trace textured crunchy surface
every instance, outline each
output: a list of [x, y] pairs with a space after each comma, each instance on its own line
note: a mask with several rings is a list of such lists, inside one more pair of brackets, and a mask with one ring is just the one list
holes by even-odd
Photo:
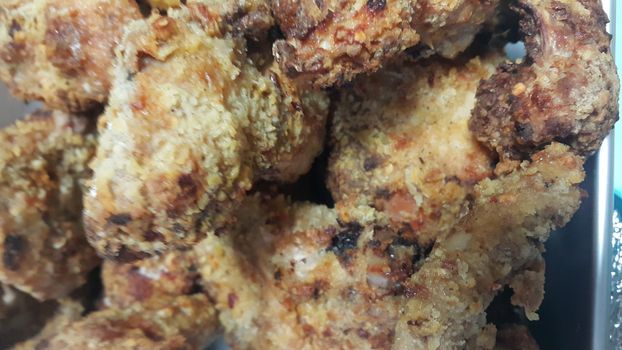
[[441, 63], [431, 59], [416, 64], [409, 62], [391, 66], [373, 75], [356, 80], [352, 87], [341, 89], [334, 117], [331, 138], [333, 149], [329, 168], [328, 183], [337, 206], [346, 216], [349, 208], [359, 205], [367, 205], [387, 214], [393, 228], [402, 230], [404, 234], [424, 245], [432, 243], [435, 237], [452, 228], [467, 209], [474, 185], [479, 181], [492, 175], [494, 159], [489, 151], [478, 143], [468, 128], [468, 121], [475, 103], [475, 93], [480, 80], [490, 77], [503, 56], [499, 54], [492, 54], [487, 57], [473, 59], [467, 62]]
[[50, 107], [74, 112], [88, 110], [106, 101], [110, 85], [110, 75], [109, 71], [114, 55], [113, 51], [120, 38], [125, 24], [131, 20], [141, 17], [134, 0], [105, 0], [83, 1], [61, 0], [1, 0], [0, 8], [0, 79], [7, 83], [12, 93], [18, 97], [27, 100], [42, 100]]
[[207, 344], [214, 331], [212, 327], [214, 316], [214, 312], [208, 299], [202, 294], [173, 298], [163, 298], [147, 304], [133, 304], [123, 308], [111, 308], [94, 312], [74, 322], [69, 317], [58, 317], [55, 324], [50, 324], [48, 332], [43, 333], [38, 337], [18, 347], [19, 350], [37, 349], [64, 350], [103, 349], [107, 350], [128, 349], [155, 349], [159, 350], [200, 349]]
[[475, 348], [490, 349], [494, 346], [494, 327], [486, 325], [484, 311], [496, 293], [515, 276], [540, 257], [543, 242], [551, 230], [566, 223], [578, 207], [581, 193], [577, 185], [583, 180], [582, 160], [568, 151], [567, 147], [556, 144], [535, 155], [531, 163], [525, 162], [514, 171], [495, 180], [484, 180], [477, 186], [472, 210], [453, 230], [439, 239], [431, 252], [389, 230], [370, 208], [360, 207], [351, 209], [351, 222], [338, 221], [334, 211], [322, 206], [307, 204], [290, 204], [281, 198], [271, 199], [251, 198], [244, 205], [237, 231], [221, 236], [210, 235], [195, 248], [200, 259], [200, 269], [207, 291], [214, 300], [229, 341], [234, 348], [245, 349], [283, 348], [310, 349], [342, 348], [373, 349], [389, 348], [400, 349], [447, 349]]
[[498, 0], [465, 0], [451, 1], [429, 0], [424, 1], [398, 0], [393, 1], [379, 0], [358, 1], [352, 0], [272, 0], [273, 12], [287, 39], [275, 43], [274, 52], [284, 72], [292, 77], [311, 82], [317, 86], [328, 86], [350, 80], [355, 74], [376, 70], [388, 59], [408, 48], [421, 43], [446, 57], [454, 57], [469, 45], [485, 20], [493, 15]]
[[[402, 334], [398, 347], [435, 348], [440, 344], [447, 348], [459, 348], [465, 335], [478, 333], [479, 329], [485, 322], [485, 309], [499, 289], [516, 275], [540, 258], [543, 243], [551, 230], [567, 223], [580, 205], [581, 191], [578, 186], [584, 179], [583, 160], [569, 151], [567, 146], [552, 144], [542, 151], [533, 155], [531, 164], [523, 162], [517, 170], [496, 180], [483, 180], [476, 188], [476, 199], [472, 209], [462, 222], [446, 237], [438, 241], [425, 263], [409, 282], [413, 286], [419, 286], [417, 297], [409, 300], [404, 309], [404, 313], [397, 326], [397, 333]], [[536, 310], [525, 310], [528, 315]]]
[[[223, 30], [231, 32], [237, 32], [245, 34], [249, 39], [256, 40], [260, 40], [264, 39], [269, 29], [274, 25], [274, 21], [269, 4], [269, 0], [187, 0], [183, 2], [189, 6], [196, 6], [201, 7], [204, 12], [209, 13], [210, 18], [219, 22]], [[173, 8], [182, 6], [181, 0], [146, 0], [151, 6], [162, 9]]]
[[[111, 261], [105, 261], [102, 268], [102, 276], [105, 295], [104, 306], [124, 308], [136, 303], [148, 303], [161, 299], [200, 293], [202, 289], [195, 257], [192, 251], [173, 251], [166, 254], [130, 263], [118, 263]], [[218, 320], [214, 320], [215, 325]]]
[[245, 55], [242, 39], [220, 34], [217, 24], [196, 4], [168, 10], [168, 17], [155, 15], [148, 19], [132, 23], [120, 48], [110, 104], [99, 123], [100, 136], [97, 154], [91, 165], [95, 173], [85, 202], [85, 217], [89, 241], [105, 256], [117, 259], [130, 259], [172, 248], [190, 245], [199, 241], [208, 229], [219, 230], [231, 221], [230, 214], [256, 179], [292, 180], [307, 170], [321, 149], [328, 106], [327, 97], [321, 92], [299, 91], [283, 79], [276, 69], [270, 68], [260, 72]]
[[555, 140], [568, 144], [579, 153], [589, 155], [596, 151], [618, 117], [619, 81], [610, 48], [610, 36], [605, 29], [607, 17], [599, 0], [575, 0], [523, 0], [517, 2], [514, 9], [521, 17], [520, 26], [525, 38], [528, 57], [524, 63], [511, 64], [501, 67], [497, 73], [479, 87], [471, 128], [476, 136], [504, 158], [521, 158]]
[[68, 115], [63, 112], [40, 110], [0, 131], [0, 237], [0, 281], [10, 284], [38, 299], [52, 299], [64, 296], [83, 283], [88, 272], [98, 264], [96, 254], [86, 241], [81, 218], [82, 202], [82, 188], [81, 181], [89, 175], [87, 164], [95, 150], [95, 136], [87, 119]]

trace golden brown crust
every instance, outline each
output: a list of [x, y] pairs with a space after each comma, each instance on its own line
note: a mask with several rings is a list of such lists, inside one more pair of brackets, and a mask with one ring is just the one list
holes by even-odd
[[192, 251], [173, 251], [166, 254], [130, 263], [118, 263], [111, 261], [105, 261], [102, 268], [102, 277], [105, 294], [104, 305], [108, 307], [124, 308], [136, 303], [147, 304], [156, 300], [199, 293], [203, 290], [199, 280], [199, 275], [195, 257]]
[[509, 174], [494, 180], [484, 180], [477, 186], [472, 210], [453, 230], [439, 239], [431, 253], [387, 227], [382, 217], [368, 207], [350, 208], [350, 221], [337, 221], [336, 212], [323, 206], [300, 203], [293, 205], [281, 198], [249, 198], [241, 209], [239, 227], [226, 235], [210, 235], [195, 247], [206, 289], [214, 301], [229, 342], [236, 349], [315, 349], [338, 348], [374, 349], [437, 349], [439, 345], [448, 349], [460, 349], [469, 344], [479, 345], [481, 349], [491, 349], [494, 344], [494, 327], [486, 326], [485, 310], [496, 293], [541, 254], [542, 244], [551, 230], [566, 223], [579, 206], [581, 194], [578, 184], [583, 180], [582, 159], [571, 153], [566, 146], [556, 144], [533, 156], [532, 162], [526, 162]]
[[120, 349], [156, 349], [160, 350], [201, 349], [209, 343], [217, 329], [214, 322], [215, 314], [210, 302], [204, 295], [198, 294], [191, 296], [185, 296], [174, 298], [163, 298], [147, 304], [133, 304], [123, 308], [111, 308], [94, 312], [77, 321], [60, 327], [56, 327], [55, 331], [40, 337], [23, 345], [19, 350], [38, 349], [60, 350], [107, 349], [113, 350]]
[[287, 40], [276, 41], [274, 48], [275, 55], [282, 68], [289, 76], [324, 87], [349, 81], [357, 74], [377, 70], [388, 59], [421, 42], [445, 57], [454, 57], [468, 46], [484, 21], [493, 14], [497, 1], [464, 0], [451, 2], [434, 0], [421, 1], [399, 0], [394, 1], [378, 0], [359, 1], [349, 0], [325, 0], [321, 1], [305, 0], [272, 0], [273, 12]]
[[494, 159], [491, 153], [477, 142], [468, 128], [468, 123], [475, 100], [475, 93], [480, 80], [490, 77], [503, 56], [492, 52], [488, 57], [475, 58], [466, 62], [435, 62], [436, 58], [415, 63], [408, 61], [398, 65], [392, 65], [373, 75], [356, 80], [352, 86], [341, 90], [333, 120], [331, 140], [333, 144], [329, 167], [328, 184], [338, 209], [347, 213], [350, 207], [360, 205], [371, 206], [387, 215], [394, 229], [424, 245], [431, 245], [435, 238], [453, 227], [466, 212], [476, 183], [485, 178], [492, 176]]
[[465, 335], [476, 335], [485, 324], [485, 309], [499, 289], [515, 274], [525, 269], [532, 261], [540, 256], [543, 244], [551, 230], [567, 223], [580, 205], [581, 191], [578, 186], [583, 180], [583, 160], [569, 151], [568, 146], [554, 144], [533, 155], [531, 163], [523, 163], [517, 170], [496, 180], [483, 180], [477, 187], [476, 200], [470, 213], [446, 238], [439, 241], [422, 267], [409, 282], [413, 286], [419, 286], [417, 297], [409, 300], [396, 331], [401, 334], [399, 348], [406, 348], [413, 345], [417, 348], [428, 349], [442, 344], [448, 348], [457, 348], [462, 345]]
[[209, 15], [215, 21], [220, 23], [222, 32], [240, 33], [245, 35], [248, 39], [256, 41], [266, 39], [267, 31], [274, 25], [274, 21], [269, 4], [269, 0], [188, 0], [184, 1], [178, 0], [146, 0], [151, 6], [159, 9], [178, 8], [185, 4], [189, 6], [196, 6]]
[[6, 83], [14, 95], [25, 100], [42, 100], [50, 107], [72, 112], [85, 111], [106, 102], [110, 85], [109, 69], [115, 56], [113, 50], [120, 38], [124, 27], [129, 21], [141, 17], [134, 0], [100, 0], [94, 1], [40, 0], [25, 1], [17, 0], [3, 0], [0, 7], [0, 79]]
[[89, 176], [88, 163], [95, 151], [95, 138], [90, 120], [55, 111], [41, 110], [31, 114], [21, 121], [0, 131], [0, 167], [0, 253], [2, 257], [0, 264], [0, 280], [30, 294], [39, 300], [54, 299], [64, 296], [85, 282], [86, 274], [100, 262], [86, 240], [81, 220], [82, 200], [82, 180]]
[[513, 8], [521, 17], [520, 27], [525, 36], [528, 57], [524, 63], [502, 66], [496, 74], [482, 84], [478, 90], [478, 102], [473, 114], [471, 128], [478, 139], [505, 158], [521, 159], [552, 141], [565, 142], [580, 154], [589, 155], [596, 151], [618, 117], [619, 82], [610, 47], [610, 36], [604, 28], [608, 20], [599, 1], [593, 0], [574, 1], [566, 0], [522, 0]]
[[[118, 51], [119, 56], [110, 104], [100, 122], [101, 137], [97, 155], [91, 166], [95, 172], [85, 204], [85, 218], [90, 242], [105, 256], [116, 259], [133, 259], [172, 248], [188, 246], [198, 242], [208, 229], [219, 230], [231, 222], [231, 212], [256, 179], [293, 180], [309, 168], [313, 159], [321, 150], [324, 124], [328, 109], [328, 101], [323, 92], [294, 90], [273, 68], [261, 73], [245, 55], [242, 39], [221, 34], [219, 26], [198, 3], [168, 10], [168, 16], [154, 15], [149, 19], [135, 22], [126, 30], [127, 35]], [[296, 160], [295, 167], [289, 164], [292, 159]]]

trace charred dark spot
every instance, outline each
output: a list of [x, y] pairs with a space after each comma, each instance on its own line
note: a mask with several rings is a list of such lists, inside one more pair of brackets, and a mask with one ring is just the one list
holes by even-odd
[[124, 226], [131, 222], [132, 218], [130, 214], [114, 214], [109, 217], [108, 220], [109, 223], [120, 226]]
[[[205, 292], [202, 284], [201, 283], [201, 278], [199, 274], [197, 274], [192, 278], [192, 283], [188, 291], [188, 295], [201, 294]], [[196, 267], [192, 266], [191, 268], [194, 268], [196, 271]]]
[[324, 232], [328, 235], [332, 237], [337, 233], [337, 231], [336, 227], [332, 226], [329, 227], [324, 229]]
[[371, 247], [369, 248], [374, 249], [380, 247], [382, 243], [378, 240], [372, 240], [368, 243], [368, 247]]
[[282, 277], [282, 273], [280, 269], [278, 269], [274, 272], [274, 276], [273, 276], [275, 280], [280, 281]]
[[518, 123], [516, 126], [516, 132], [518, 137], [525, 141], [530, 140], [533, 138], [533, 130], [532, 126], [528, 123]]
[[164, 236], [160, 233], [156, 231], [152, 230], [148, 230], [143, 234], [143, 238], [148, 242], [158, 241], [162, 241], [164, 240]]
[[378, 158], [374, 156], [370, 156], [372, 157], [369, 157], [364, 160], [363, 167], [365, 171], [369, 171], [373, 170], [378, 167], [380, 162]]
[[447, 176], [444, 178], [444, 182], [447, 183], [453, 182], [454, 183], [461, 184], [462, 182], [462, 180], [458, 177], [454, 175], [455, 176]]
[[324, 3], [323, 0], [314, 0], [314, 4], [315, 3], [317, 7], [321, 9], [322, 8]]
[[51, 63], [65, 73], [73, 76], [84, 70], [85, 53], [82, 44], [84, 39], [83, 32], [78, 24], [74, 22], [75, 18], [69, 17], [67, 18], [56, 18], [48, 22], [48, 28], [45, 34], [45, 42], [48, 49], [48, 58]]
[[372, 12], [379, 12], [385, 9], [386, 7], [386, 0], [367, 0], [367, 8]]
[[228, 308], [232, 309], [234, 308], [237, 301], [238, 301], [238, 297], [237, 294], [233, 293], [229, 293], [227, 297]]
[[280, 81], [278, 75], [273, 72], [270, 72], [270, 79], [272, 83], [280, 94], [282, 94], [282, 89]]
[[134, 251], [123, 245], [118, 251], [113, 253], [108, 251], [104, 254], [106, 258], [122, 263], [127, 263], [143, 259], [149, 256], [147, 253]]
[[360, 327], [357, 331], [357, 334], [360, 338], [365, 339], [369, 338], [370, 334], [365, 329], [361, 328]]
[[15, 271], [19, 269], [20, 262], [20, 258], [21, 254], [25, 251], [27, 246], [27, 242], [19, 235], [10, 234], [5, 237], [4, 244], [3, 263], [6, 268], [12, 271]]
[[299, 103], [295, 101], [294, 100], [291, 104], [292, 108], [296, 111], [298, 112], [302, 112], [303, 110], [303, 109], [300, 103]]
[[197, 185], [196, 183], [190, 174], [183, 174], [185, 175], [181, 175], [178, 179], [178, 184], [187, 196], [191, 196], [197, 193]]
[[157, 330], [153, 329], [149, 326], [144, 325], [141, 329], [143, 333], [149, 339], [155, 342], [161, 342], [164, 338], [159, 334]]
[[187, 233], [185, 228], [184, 227], [184, 226], [179, 223], [173, 223], [172, 228], [172, 232], [173, 230], [176, 234], [185, 235]]
[[9, 36], [13, 39], [15, 33], [22, 30], [22, 28], [19, 22], [18, 22], [14, 19], [13, 19], [9, 28], [8, 32]]
[[345, 254], [347, 250], [353, 249], [357, 247], [357, 242], [361, 232], [362, 227], [359, 223], [353, 222], [355, 223], [347, 223], [343, 229], [336, 235], [332, 238], [331, 243], [329, 249], [337, 255], [341, 256]]
[[561, 21], [559, 22], [566, 21], [568, 18], [568, 11], [566, 7], [558, 1], [554, 1], [553, 3], [552, 10], [552, 14], [556, 21]]
[[391, 197], [391, 191], [385, 188], [382, 188], [377, 190], [375, 195], [377, 198], [384, 199], [390, 199]]
[[410, 326], [414, 326], [419, 327], [423, 325], [423, 322], [420, 320], [408, 320], [407, 323]]

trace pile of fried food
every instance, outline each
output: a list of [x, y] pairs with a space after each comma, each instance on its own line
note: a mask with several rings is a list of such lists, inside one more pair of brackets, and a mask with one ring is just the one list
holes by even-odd
[[[583, 197], [584, 159], [596, 151], [618, 117], [619, 84], [605, 27], [608, 20], [598, 0], [142, 0], [0, 0], [0, 77], [16, 97], [46, 106], [0, 131], [0, 324], [0, 347], [22, 349], [204, 349], [221, 333], [232, 349], [538, 349], [524, 324], [490, 324], [486, 310], [498, 293], [511, 290], [511, 303], [527, 320], [535, 320], [544, 295], [544, 244], [550, 232], [571, 220]], [[523, 40], [527, 56], [510, 61], [502, 49], [508, 42]]]

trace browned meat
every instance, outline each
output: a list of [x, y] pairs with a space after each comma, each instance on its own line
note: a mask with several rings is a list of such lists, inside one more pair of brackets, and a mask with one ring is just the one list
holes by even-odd
[[502, 66], [496, 74], [482, 83], [478, 90], [477, 103], [470, 125], [478, 139], [500, 154], [502, 158], [526, 158], [532, 152], [555, 140], [569, 144], [577, 152], [588, 155], [596, 151], [618, 117], [619, 81], [610, 47], [610, 35], [606, 33], [605, 26], [608, 20], [599, 0], [519, 0], [512, 8], [521, 16], [520, 27], [524, 34], [528, 57], [523, 62]]
[[316, 86], [328, 86], [351, 80], [356, 74], [377, 70], [387, 60], [408, 48], [421, 43], [446, 57], [454, 57], [468, 46], [482, 25], [495, 11], [498, 0], [463, 0], [455, 1], [433, 0], [418, 1], [408, 0], [369, 0], [365, 1], [345, 0], [272, 0], [273, 12], [287, 40], [275, 42], [274, 53], [284, 72], [303, 81], [311, 82]]
[[431, 252], [388, 228], [382, 218], [370, 207], [351, 208], [348, 219], [337, 220], [335, 211], [323, 206], [301, 203], [291, 204], [283, 199], [249, 198], [240, 212], [240, 222], [236, 230], [219, 236], [211, 234], [195, 248], [206, 290], [214, 301], [229, 342], [235, 349], [311, 349], [344, 348], [367, 349], [438, 349], [461, 349], [470, 344], [481, 344], [480, 350], [494, 347], [494, 327], [486, 326], [485, 310], [497, 292], [540, 258], [543, 243], [552, 229], [564, 225], [578, 208], [581, 196], [578, 184], [583, 180], [582, 159], [570, 152], [567, 146], [554, 144], [534, 156], [532, 162], [525, 162], [515, 170], [494, 180], [484, 180], [475, 187], [473, 208], [467, 216], [448, 233], [438, 238]]

